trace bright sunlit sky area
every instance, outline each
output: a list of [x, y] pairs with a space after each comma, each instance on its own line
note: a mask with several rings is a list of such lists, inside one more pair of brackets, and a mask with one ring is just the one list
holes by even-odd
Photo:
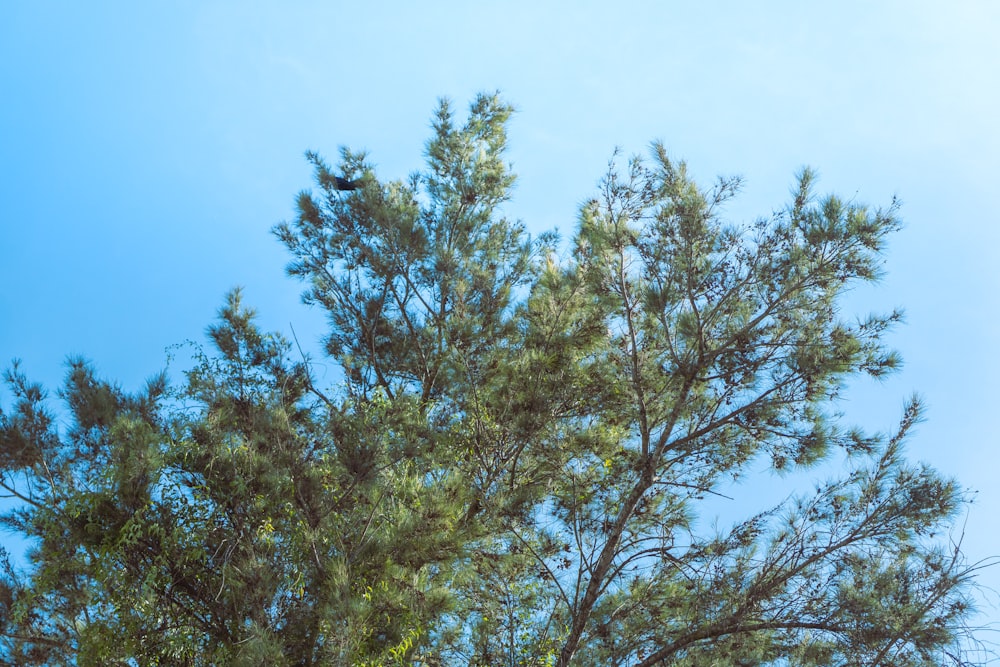
[[[970, 562], [1000, 555], [1000, 485], [996, 483], [1000, 315], [1000, 127], [1000, 3], [983, 0], [608, 2], [171, 2], [9, 0], [0, 8], [0, 366], [19, 357], [27, 374], [56, 392], [69, 354], [89, 357], [101, 375], [132, 391], [166, 364], [168, 346], [203, 339], [227, 291], [240, 284], [265, 329], [296, 333], [304, 348], [318, 353], [324, 318], [298, 300], [302, 286], [283, 275], [288, 256], [268, 230], [293, 215], [295, 194], [313, 183], [303, 152], [312, 148], [335, 164], [340, 146], [367, 150], [381, 180], [403, 179], [420, 167], [437, 99], [450, 97], [461, 120], [476, 92], [497, 90], [519, 110], [509, 125], [509, 160], [520, 178], [505, 213], [522, 220], [533, 234], [554, 228], [572, 235], [579, 205], [592, 196], [614, 150], [643, 155], [657, 138], [707, 186], [716, 175], [743, 175], [746, 186], [724, 214], [743, 223], [785, 207], [796, 170], [808, 164], [819, 172], [818, 191], [878, 206], [900, 197], [905, 228], [892, 239], [881, 284], [851, 293], [843, 315], [903, 307], [907, 320], [889, 339], [905, 360], [903, 371], [883, 382], [857, 382], [841, 405], [847, 419], [877, 430], [892, 430], [909, 395], [918, 391], [930, 410], [908, 445], [910, 458], [928, 462], [978, 493], [957, 527]], [[729, 493], [740, 512], [789, 495], [792, 480], [756, 473]], [[985, 621], [1000, 621], [1000, 603], [995, 593], [982, 601]], [[1000, 591], [999, 566], [982, 573], [982, 583]], [[334, 383], [336, 374], [317, 359], [320, 377]], [[171, 378], [181, 380], [183, 367], [170, 366]], [[0, 389], [0, 405], [9, 406], [10, 393]], [[0, 536], [16, 552], [13, 536]]]

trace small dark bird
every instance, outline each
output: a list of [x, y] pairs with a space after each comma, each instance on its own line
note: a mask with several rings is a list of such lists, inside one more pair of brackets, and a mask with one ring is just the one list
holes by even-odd
[[341, 191], [353, 191], [361, 188], [361, 182], [357, 180], [349, 180], [339, 176], [335, 176], [336, 188]]

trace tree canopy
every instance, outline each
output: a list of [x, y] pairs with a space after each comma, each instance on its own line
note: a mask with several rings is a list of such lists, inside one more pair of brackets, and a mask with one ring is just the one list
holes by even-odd
[[[280, 334], [261, 331], [238, 289], [230, 294], [181, 382], [159, 373], [133, 394], [100, 377], [89, 361], [72, 359], [56, 404], [14, 364], [5, 375], [14, 399], [0, 414], [0, 488], [19, 502], [1, 517], [5, 527], [31, 540], [27, 564], [7, 562], [0, 587], [0, 663], [12, 665], [629, 665], [936, 665], [964, 660], [961, 647], [975, 569], [943, 535], [968, 499], [957, 483], [905, 458], [902, 443], [922, 414], [918, 399], [910, 400], [894, 433], [872, 434], [850, 425], [838, 411], [837, 397], [851, 377], [892, 373], [900, 361], [882, 339], [901, 314], [848, 315], [842, 298], [853, 286], [878, 279], [887, 238], [899, 227], [896, 201], [881, 209], [814, 193], [814, 173], [802, 170], [786, 207], [750, 223], [726, 221], [724, 207], [741, 189], [737, 178], [702, 187], [657, 143], [648, 157], [614, 161], [566, 244], [552, 232], [535, 238], [503, 212], [515, 179], [505, 155], [510, 106], [496, 96], [480, 95], [460, 122], [446, 101], [436, 111], [424, 169], [405, 180], [381, 180], [367, 155], [344, 149], [336, 170], [311, 152], [317, 189], [299, 194], [296, 217], [273, 230], [292, 257], [287, 273], [305, 282], [304, 300], [329, 317], [322, 352], [342, 370], [334, 386], [320, 386], [309, 359]], [[709, 497], [763, 461], [781, 484], [783, 471], [805, 470], [832, 456], [845, 459], [845, 473], [775, 507], [758, 507], [733, 526], [704, 528]]]

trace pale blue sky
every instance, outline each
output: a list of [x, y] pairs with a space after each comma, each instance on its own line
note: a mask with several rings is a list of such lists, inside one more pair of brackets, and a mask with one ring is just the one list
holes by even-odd
[[[973, 560], [1000, 553], [1000, 485], [996, 484], [1000, 319], [1000, 203], [995, 193], [1000, 172], [1000, 4], [988, 0], [788, 2], [246, 2], [67, 2], [8, 0], [0, 8], [0, 361], [20, 357], [28, 374], [56, 388], [67, 354], [85, 354], [107, 376], [132, 389], [164, 365], [166, 346], [202, 336], [229, 288], [241, 284], [267, 327], [288, 332], [291, 322], [307, 347], [315, 348], [324, 321], [299, 303], [300, 286], [282, 275], [288, 258], [267, 230], [293, 213], [294, 194], [312, 183], [302, 152], [313, 148], [335, 162], [339, 145], [368, 149], [382, 179], [400, 179], [419, 167], [436, 98], [448, 96], [461, 114], [476, 92], [498, 90], [520, 110], [510, 126], [510, 158], [520, 178], [508, 211], [537, 233], [552, 227], [571, 233], [578, 204], [590, 196], [614, 148], [641, 153], [657, 138], [707, 182], [717, 174], [743, 174], [747, 188], [728, 213], [740, 221], [783, 207], [796, 169], [807, 163], [820, 172], [820, 189], [877, 205], [899, 195], [906, 227], [891, 244], [884, 283], [851, 297], [858, 308], [906, 308], [908, 322], [892, 336], [907, 364], [888, 382], [858, 386], [843, 409], [863, 424], [889, 430], [909, 393], [920, 391], [931, 409], [908, 450], [980, 492], [967, 520], [966, 549]], [[983, 579], [1000, 590], [1000, 567]], [[752, 484], [738, 502], [755, 502]]]

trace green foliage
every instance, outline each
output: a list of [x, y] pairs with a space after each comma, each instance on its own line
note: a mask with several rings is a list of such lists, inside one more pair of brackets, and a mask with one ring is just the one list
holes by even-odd
[[[344, 151], [336, 171], [310, 152], [319, 190], [298, 195], [298, 217], [274, 230], [293, 257], [287, 271], [307, 283], [304, 298], [329, 316], [325, 352], [344, 372], [339, 387], [318, 387], [310, 366], [282, 337], [261, 331], [238, 290], [230, 294], [185, 380], [175, 385], [159, 374], [134, 395], [98, 377], [89, 364], [73, 359], [60, 396], [65, 413], [54, 413], [43, 390], [14, 367], [5, 376], [15, 401], [0, 417], [0, 486], [21, 501], [2, 522], [33, 541], [27, 570], [6, 566], [0, 587], [1, 665], [146, 665], [928, 665], [957, 660], [974, 568], [934, 540], [965, 502], [957, 484], [903, 458], [901, 444], [921, 412], [914, 399], [891, 438], [842, 425], [834, 403], [846, 380], [861, 373], [881, 378], [900, 363], [882, 340], [899, 313], [844, 319], [841, 298], [853, 285], [878, 278], [886, 237], [898, 228], [895, 204], [878, 210], [813, 194], [814, 174], [803, 170], [788, 208], [746, 226], [725, 224], [720, 211], [739, 190], [738, 178], [700, 189], [662, 147], [608, 171], [596, 198], [583, 205], [568, 254], [560, 258], [554, 234], [534, 239], [501, 212], [515, 180], [504, 158], [509, 105], [485, 94], [475, 100], [463, 125], [443, 101], [435, 115], [425, 170], [402, 182], [382, 182], [365, 155]], [[808, 468], [829, 456], [845, 456], [850, 472], [723, 531], [696, 531], [705, 498], [761, 460], [779, 471]], [[355, 192], [337, 190], [335, 172], [362, 183]]]

